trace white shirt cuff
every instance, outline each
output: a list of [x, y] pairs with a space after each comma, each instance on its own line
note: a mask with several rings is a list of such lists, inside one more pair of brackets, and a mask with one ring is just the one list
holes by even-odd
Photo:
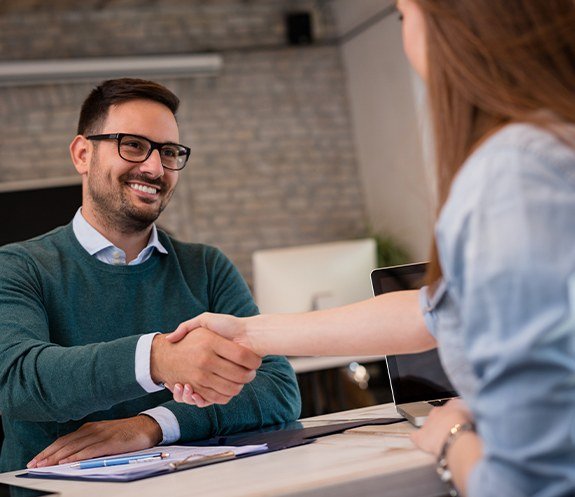
[[151, 393], [159, 391], [165, 388], [163, 384], [157, 384], [152, 380], [150, 371], [151, 353], [152, 342], [154, 337], [157, 333], [152, 333], [141, 336], [137, 343], [135, 355], [135, 373], [136, 379], [139, 384], [146, 392]]
[[160, 444], [166, 445], [174, 443], [180, 439], [180, 431], [179, 422], [173, 412], [166, 408], [161, 406], [160, 406], [144, 411], [139, 414], [144, 414], [151, 417], [159, 424], [162, 431], [163, 438]]

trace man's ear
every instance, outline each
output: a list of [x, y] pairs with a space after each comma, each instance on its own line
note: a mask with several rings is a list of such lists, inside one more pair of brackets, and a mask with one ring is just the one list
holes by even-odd
[[72, 161], [79, 174], [83, 175], [88, 172], [91, 160], [91, 156], [93, 149], [91, 142], [82, 135], [77, 135], [71, 143], [69, 148]]

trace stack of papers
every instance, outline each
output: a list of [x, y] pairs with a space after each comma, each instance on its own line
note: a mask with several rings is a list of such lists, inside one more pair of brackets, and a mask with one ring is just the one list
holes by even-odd
[[[187, 446], [161, 446], [142, 451], [116, 455], [101, 459], [109, 459], [119, 457], [128, 457], [138, 454], [151, 454], [159, 451], [169, 454], [167, 458], [148, 461], [142, 461], [135, 464], [127, 464], [86, 469], [81, 469], [74, 463], [29, 469], [28, 476], [37, 477], [58, 478], [88, 480], [119, 481], [130, 481], [157, 475], [204, 464], [232, 458], [240, 455], [267, 451], [267, 443], [258, 445], [205, 447]], [[219, 460], [218, 455], [224, 456]], [[178, 464], [185, 460], [184, 464]], [[92, 459], [96, 461], [100, 459]]]

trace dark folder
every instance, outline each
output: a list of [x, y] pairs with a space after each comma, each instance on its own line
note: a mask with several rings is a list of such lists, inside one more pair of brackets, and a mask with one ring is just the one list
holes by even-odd
[[[269, 447], [266, 452], [270, 452], [311, 443], [320, 437], [340, 433], [349, 429], [369, 425], [384, 425], [396, 423], [405, 420], [402, 418], [374, 418], [333, 423], [311, 426], [305, 426], [305, 423], [316, 423], [295, 421], [291, 423], [269, 426], [257, 431], [221, 436], [217, 436], [205, 441], [192, 443], [189, 445], [208, 446], [228, 446], [253, 445], [266, 443]], [[247, 457], [258, 454], [246, 454], [238, 457]]]

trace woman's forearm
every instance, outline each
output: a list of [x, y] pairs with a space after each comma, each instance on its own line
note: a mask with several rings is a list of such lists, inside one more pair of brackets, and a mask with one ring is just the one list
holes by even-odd
[[370, 355], [407, 353], [424, 351], [435, 347], [435, 341], [426, 328], [419, 304], [418, 291], [403, 291], [385, 294], [378, 297], [343, 307], [299, 314], [277, 314], [256, 316], [245, 320], [247, 339], [257, 352], [263, 355], [271, 354], [294, 355]]

